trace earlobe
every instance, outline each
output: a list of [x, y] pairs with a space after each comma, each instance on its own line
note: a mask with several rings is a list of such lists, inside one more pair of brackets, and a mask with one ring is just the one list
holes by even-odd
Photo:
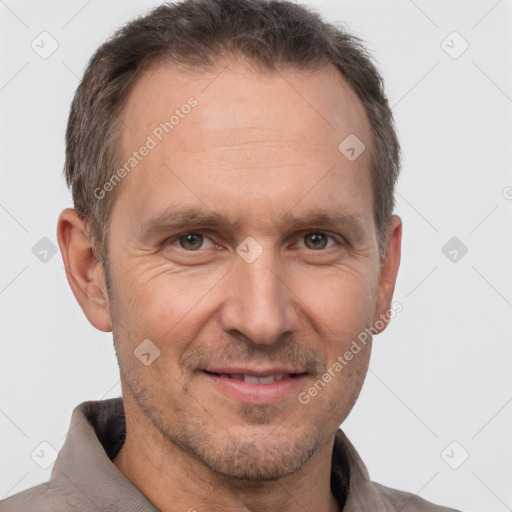
[[101, 331], [110, 332], [112, 328], [103, 270], [96, 254], [89, 240], [87, 225], [74, 209], [68, 208], [61, 212], [58, 220], [57, 231], [57, 239], [62, 256], [67, 278], [71, 288], [84, 313], [92, 325]]
[[390, 220], [387, 231], [386, 250], [382, 262], [379, 275], [376, 314], [374, 321], [374, 325], [378, 326], [384, 324], [382, 328], [376, 328], [378, 333], [382, 332], [387, 326], [389, 322], [393, 296], [398, 271], [400, 263], [401, 251], [402, 227], [402, 222], [399, 216], [393, 215]]

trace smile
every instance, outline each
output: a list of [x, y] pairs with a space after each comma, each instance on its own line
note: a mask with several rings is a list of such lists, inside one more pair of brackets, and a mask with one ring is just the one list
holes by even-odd
[[227, 369], [223, 371], [219, 370], [215, 371], [205, 370], [201, 372], [209, 381], [210, 387], [230, 398], [243, 403], [258, 405], [273, 404], [296, 396], [304, 386], [304, 380], [308, 374], [304, 372], [287, 372], [283, 371], [273, 372], [263, 370], [258, 372], [249, 370], [245, 371], [226, 371]]
[[291, 378], [295, 377], [297, 374], [286, 373], [272, 374], [261, 376], [256, 376], [251, 374], [233, 373], [221, 373], [207, 372], [214, 375], [254, 384], [270, 384], [284, 379]]

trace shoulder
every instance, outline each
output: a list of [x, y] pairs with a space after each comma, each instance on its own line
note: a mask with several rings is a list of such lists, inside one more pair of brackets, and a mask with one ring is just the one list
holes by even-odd
[[461, 512], [454, 509], [433, 504], [416, 495], [410, 493], [389, 488], [377, 483], [373, 482], [374, 487], [378, 492], [380, 497], [385, 500], [389, 507], [389, 511], [414, 512]]
[[82, 503], [77, 502], [76, 497], [66, 492], [62, 489], [55, 487], [49, 481], [20, 492], [0, 501], [0, 512], [67, 512], [74, 510], [88, 511], [90, 509]]

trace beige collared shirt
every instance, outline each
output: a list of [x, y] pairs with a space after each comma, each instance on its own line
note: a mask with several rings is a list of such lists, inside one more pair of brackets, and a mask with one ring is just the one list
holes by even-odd
[[[125, 430], [124, 407], [122, 397], [107, 400], [83, 402], [74, 409], [68, 434], [56, 461], [49, 481], [14, 495], [0, 502], [0, 512], [67, 512], [72, 511], [89, 512], [154, 512], [158, 510], [116, 467], [112, 462], [124, 442]], [[339, 430], [336, 435], [332, 458], [331, 485], [332, 492], [340, 504], [340, 511], [347, 512], [457, 512], [452, 509], [436, 506], [412, 494], [390, 489], [370, 481], [367, 470], [355, 449], [343, 432]]]

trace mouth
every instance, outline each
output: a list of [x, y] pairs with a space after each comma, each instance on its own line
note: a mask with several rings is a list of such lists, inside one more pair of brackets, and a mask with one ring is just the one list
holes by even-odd
[[257, 384], [261, 384], [265, 385], [280, 381], [286, 379], [292, 378], [296, 378], [302, 374], [296, 373], [270, 373], [266, 375], [259, 375], [244, 373], [226, 373], [212, 372], [205, 370], [206, 373], [216, 376], [226, 378], [233, 379], [238, 381], [242, 381], [246, 383]]
[[287, 369], [263, 370], [259, 371], [255, 370], [238, 369], [206, 369], [201, 372], [207, 377], [214, 388], [223, 394], [242, 402], [261, 405], [279, 402], [297, 393], [302, 386], [304, 380], [308, 374], [304, 371]]

